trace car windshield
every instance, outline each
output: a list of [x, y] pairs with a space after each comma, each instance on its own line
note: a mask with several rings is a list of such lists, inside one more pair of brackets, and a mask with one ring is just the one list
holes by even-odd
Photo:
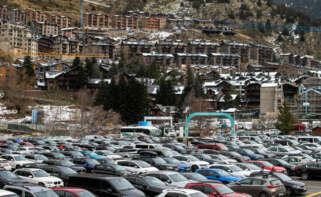
[[173, 182], [178, 182], [187, 181], [187, 179], [182, 175], [178, 173], [174, 173], [176, 174], [172, 174], [168, 175]]
[[217, 170], [220, 175], [224, 177], [228, 177], [231, 176], [229, 173], [224, 170], [219, 169]]
[[6, 179], [18, 179], [18, 177], [13, 173], [9, 171], [0, 171], [0, 176]]
[[63, 173], [69, 175], [73, 174], [77, 174], [77, 172], [70, 168], [66, 167], [60, 167], [61, 171], [63, 171]]
[[135, 189], [132, 184], [125, 179], [124, 178], [120, 178], [118, 179], [114, 179], [111, 181], [110, 182], [111, 185], [115, 188], [120, 191], [125, 190], [130, 190]]
[[289, 151], [294, 151], [295, 149], [289, 146], [285, 146], [284, 148]]
[[187, 158], [191, 161], [198, 161], [200, 160], [193, 156], [187, 156], [189, 157], [185, 157]]
[[244, 164], [251, 170], [260, 170], [262, 169], [257, 166], [253, 164]]
[[233, 190], [232, 190], [228, 187], [224, 185], [219, 185], [214, 188], [222, 195], [234, 193]]
[[72, 155], [75, 157], [84, 157], [84, 155], [82, 153], [74, 151], [73, 153], [72, 151]]
[[262, 164], [266, 167], [272, 167], [274, 166], [270, 163], [266, 161], [262, 161]]
[[231, 167], [230, 165], [230, 169], [234, 172], [238, 171], [242, 171], [242, 169], [240, 167], [232, 165]]
[[55, 192], [51, 190], [46, 190], [48, 191], [43, 191], [34, 193], [35, 196], [38, 197], [59, 197]]
[[46, 172], [43, 170], [34, 170], [33, 173], [35, 177], [49, 177], [50, 175]]
[[166, 184], [161, 181], [157, 178], [153, 177], [151, 177], [147, 176], [149, 177], [144, 177], [144, 179], [149, 185], [153, 187], [166, 186]]
[[[90, 192], [86, 190], [82, 191], [76, 193], [78, 197], [95, 197], [95, 195]], [[70, 195], [65, 195], [68, 196]]]
[[282, 173], [274, 173], [274, 175], [283, 181], [291, 181], [292, 179], [288, 176]]
[[153, 167], [151, 165], [146, 162], [142, 161], [136, 161], [135, 163], [141, 168], [146, 168]]
[[189, 173], [185, 175], [190, 179], [201, 181], [204, 181], [209, 180], [207, 178], [200, 174], [196, 173]]
[[206, 197], [208, 196], [200, 192], [196, 192], [191, 194], [190, 193], [190, 197]]
[[22, 161], [26, 160], [26, 158], [20, 155], [16, 155], [18, 156], [14, 156], [14, 159], [17, 161]]
[[62, 160], [60, 163], [61, 165], [70, 167], [75, 165], [70, 161], [68, 160]]
[[45, 156], [43, 155], [42, 155], [36, 155], [33, 157], [37, 160], [43, 160], [44, 161], [49, 159]]
[[126, 171], [126, 170], [123, 166], [117, 165], [113, 165], [114, 169], [118, 171]]
[[303, 157], [304, 159], [313, 160], [314, 160], [313, 157], [309, 156], [311, 155], [304, 154]]
[[89, 165], [99, 165], [100, 164], [97, 160], [93, 159], [88, 159], [87, 162]]
[[248, 149], [244, 149], [244, 151], [248, 154], [254, 154], [254, 152], [253, 151]]
[[182, 163], [180, 161], [174, 158], [164, 158], [165, 161], [170, 164], [175, 164]]
[[271, 185], [276, 186], [282, 185], [282, 182], [281, 181], [276, 179], [276, 180], [269, 181], [271, 182]]
[[205, 155], [205, 154], [201, 156], [205, 159], [212, 159], [209, 155]]
[[160, 158], [153, 158], [153, 161], [157, 164], [166, 164], [167, 163], [164, 159]]
[[289, 165], [289, 163], [281, 159], [276, 160], [283, 165]]

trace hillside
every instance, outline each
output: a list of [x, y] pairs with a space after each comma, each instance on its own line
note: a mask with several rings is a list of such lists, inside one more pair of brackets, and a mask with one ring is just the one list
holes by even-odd
[[320, 14], [321, 5], [321, 1], [319, 0], [273, 0], [277, 3], [282, 3], [289, 7], [296, 8], [294, 9], [305, 11], [303, 12], [309, 13], [311, 17], [316, 18], [321, 18], [321, 12]]
[[[152, 13], [169, 13], [187, 17], [195, 17], [205, 19], [213, 19], [224, 24], [229, 24], [240, 34], [232, 39], [241, 42], [263, 43], [280, 49], [280, 52], [293, 52], [301, 55], [308, 54], [321, 58], [321, 38], [320, 33], [310, 32], [310, 28], [301, 28], [297, 26], [321, 26], [321, 20], [312, 19], [308, 14], [302, 12], [286, 6], [274, 4], [272, 0], [209, 0], [205, 1], [201, 0], [85, 0], [85, 12], [102, 12], [108, 14], [118, 14], [123, 13], [129, 10], [143, 10]], [[0, 5], [6, 4], [12, 7], [17, 7], [23, 9], [37, 8], [52, 13], [59, 13], [74, 18], [74, 25], [78, 24], [80, 13], [80, 0], [0, 0]], [[309, 8], [320, 4], [318, 0], [277, 0], [278, 2], [285, 1], [291, 4], [304, 6], [303, 1], [304, 1]], [[218, 39], [231, 39], [223, 37], [210, 37], [199, 33], [191, 35], [196, 35], [200, 38], [213, 40]], [[109, 8], [97, 5], [97, 3], [109, 5]], [[186, 37], [186, 35], [181, 35], [181, 37]]]

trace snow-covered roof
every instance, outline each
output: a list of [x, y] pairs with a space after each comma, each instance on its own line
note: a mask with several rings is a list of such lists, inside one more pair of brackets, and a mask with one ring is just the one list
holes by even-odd
[[276, 87], [279, 85], [276, 83], [263, 83], [261, 86], [261, 87], [266, 88], [272, 87]]
[[63, 74], [65, 73], [63, 72], [46, 72], [45, 74], [45, 78], [50, 79], [54, 79]]

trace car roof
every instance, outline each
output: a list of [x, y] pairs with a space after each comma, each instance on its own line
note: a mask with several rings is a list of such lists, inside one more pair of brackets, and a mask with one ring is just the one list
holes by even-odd
[[176, 174], [179, 172], [171, 171], [157, 171], [153, 172], [147, 173], [147, 175], [150, 174], [168, 174], [166, 175], [171, 174]]
[[14, 195], [16, 193], [13, 192], [1, 189], [0, 190], [0, 196], [10, 195]]
[[164, 191], [169, 192], [178, 192], [186, 194], [189, 194], [198, 193], [199, 191], [191, 189], [167, 189]]
[[62, 191], [77, 192], [86, 191], [86, 190], [82, 188], [72, 187], [61, 187], [57, 188], [52, 188], [52, 190], [57, 191]]
[[15, 188], [21, 190], [26, 190], [32, 192], [38, 192], [51, 190], [51, 189], [44, 187], [34, 184], [28, 184], [24, 183], [18, 184], [20, 183], [15, 183], [15, 185], [6, 185], [4, 188], [4, 189], [9, 188]]
[[74, 177], [81, 178], [99, 179], [106, 180], [110, 180], [124, 178], [122, 177], [115, 176], [111, 175], [97, 174], [78, 174], [70, 176], [70, 178]]
[[40, 170], [42, 169], [34, 168], [21, 168], [16, 170], [29, 171], [35, 171]]

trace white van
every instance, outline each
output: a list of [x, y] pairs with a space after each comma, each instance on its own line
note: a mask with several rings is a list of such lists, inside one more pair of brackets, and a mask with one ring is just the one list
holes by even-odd
[[0, 189], [0, 197], [18, 197], [18, 195], [10, 191]]
[[321, 138], [319, 137], [313, 136], [315, 137], [311, 136], [302, 136], [301, 138], [301, 136], [297, 138], [299, 143], [312, 143], [321, 144]]

